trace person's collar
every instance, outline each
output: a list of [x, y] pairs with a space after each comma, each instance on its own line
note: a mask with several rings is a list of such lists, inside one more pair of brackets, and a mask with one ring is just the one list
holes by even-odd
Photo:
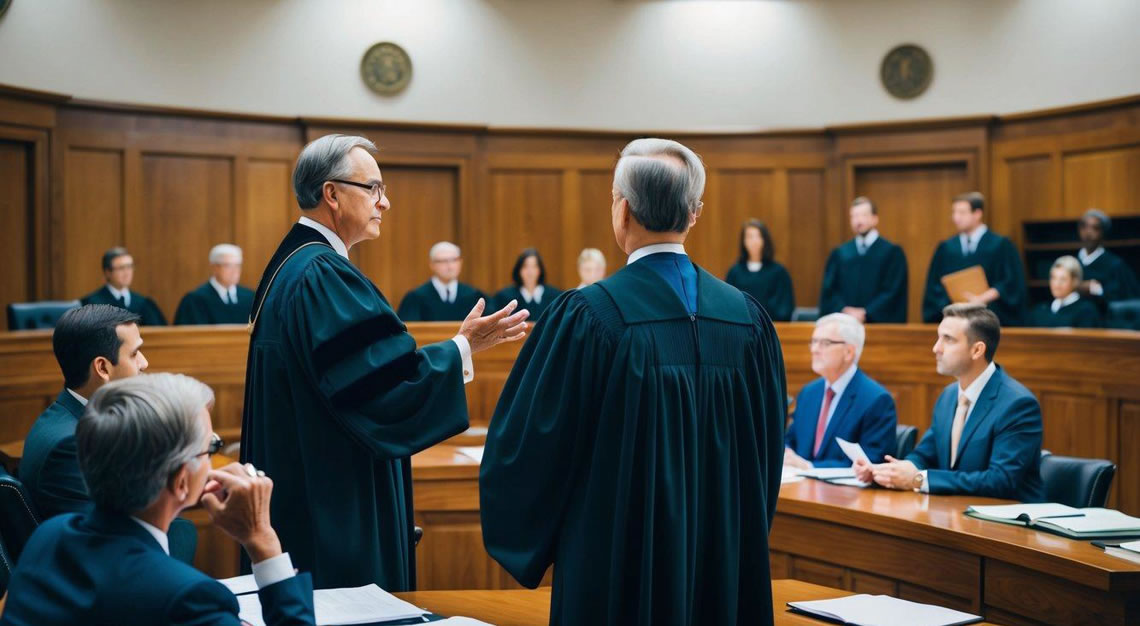
[[106, 287], [111, 294], [116, 298], [120, 299], [124, 299], [129, 293], [129, 287], [120, 290], [116, 288], [109, 283], [106, 283]]
[[349, 259], [348, 248], [336, 233], [324, 225], [306, 216], [301, 216], [298, 223], [312, 228], [322, 234], [334, 249], [336, 253], [346, 259]]
[[1088, 253], [1085, 248], [1081, 248], [1078, 253], [1078, 258], [1082, 264], [1087, 266], [1093, 262], [1103, 254], [1105, 251], [1103, 244], [1091, 253]]
[[983, 223], [971, 231], [960, 234], [972, 242], [977, 242], [988, 230], [988, 226]]
[[856, 239], [861, 241], [864, 247], [869, 247], [878, 239], [879, 235], [877, 229], [873, 228], [864, 235], [857, 235]]
[[521, 286], [519, 287], [519, 291], [525, 302], [529, 303], [532, 302], [536, 302], [540, 303], [544, 292], [544, 286], [540, 284], [535, 287], [534, 292], [528, 292], [525, 287]]
[[80, 394], [69, 388], [65, 388], [67, 392], [71, 394], [81, 405], [86, 406], [88, 402], [88, 400]]
[[170, 553], [168, 536], [158, 528], [143, 520], [133, 516], [130, 516], [132, 520], [142, 526], [149, 534], [153, 536], [156, 541], [168, 556]]
[[1051, 305], [1051, 310], [1055, 313], [1060, 309], [1066, 306], [1068, 306], [1074, 303], [1080, 298], [1080, 294], [1075, 291], [1062, 299], [1054, 299]]
[[858, 368], [857, 363], [853, 363], [835, 382], [827, 386], [828, 388], [832, 389], [835, 395], [838, 396], [842, 395], [845, 389], [849, 384], [853, 378]]
[[217, 281], [215, 277], [211, 276], [209, 279], [210, 284], [215, 290], [223, 301], [230, 301], [230, 296], [236, 293], [236, 286], [227, 288]]
[[761, 270], [763, 266], [763, 262], [746, 261], [746, 265], [747, 269], [751, 272], [757, 272]]
[[959, 392], [965, 394], [969, 401], [971, 407], [976, 405], [978, 398], [988, 382], [996, 371], [996, 363], [990, 362], [983, 372], [967, 387], [963, 390], [959, 384]]
[[666, 252], [683, 255], [687, 254], [682, 243], [659, 243], [645, 246], [638, 249], [628, 256], [627, 265], [631, 264], [649, 255]]

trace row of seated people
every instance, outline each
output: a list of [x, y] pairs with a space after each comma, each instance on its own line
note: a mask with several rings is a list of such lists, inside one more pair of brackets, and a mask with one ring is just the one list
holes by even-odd
[[[1025, 275], [1015, 246], [1010, 240], [989, 230], [984, 223], [984, 197], [974, 191], [953, 199], [951, 216], [958, 234], [940, 243], [929, 265], [922, 307], [922, 320], [927, 323], [938, 323], [942, 308], [951, 303], [941, 279], [945, 275], [977, 265], [982, 266], [990, 286], [986, 292], [970, 295], [970, 301], [988, 305], [1005, 326], [1078, 327], [1104, 327], [1103, 310], [1107, 302], [1140, 298], [1140, 280], [1124, 260], [1104, 247], [1104, 237], [1111, 227], [1111, 219], [1101, 211], [1091, 208], [1077, 223], [1082, 245], [1076, 257], [1067, 256], [1057, 261], [1074, 280], [1070, 286], [1059, 284], [1051, 273], [1050, 287], [1053, 300], [1028, 308]], [[862, 196], [853, 201], [848, 213], [855, 237], [834, 249], [826, 262], [819, 301], [820, 315], [843, 311], [866, 323], [906, 323], [908, 303], [908, 268], [903, 248], [879, 235], [877, 208], [871, 199]], [[764, 222], [752, 219], [741, 226], [739, 261], [729, 270], [726, 281], [758, 299], [776, 321], [790, 321], [795, 305], [791, 274], [774, 259], [773, 240]]]

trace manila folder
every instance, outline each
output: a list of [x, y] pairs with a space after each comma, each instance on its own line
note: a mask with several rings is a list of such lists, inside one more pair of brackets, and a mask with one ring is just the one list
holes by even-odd
[[952, 303], [966, 303], [969, 299], [965, 294], [970, 293], [978, 296], [990, 288], [983, 268], [978, 264], [965, 269], [942, 276], [941, 281]]

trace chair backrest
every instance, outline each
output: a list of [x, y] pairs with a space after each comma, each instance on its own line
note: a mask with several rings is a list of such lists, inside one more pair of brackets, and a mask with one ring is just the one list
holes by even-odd
[[916, 426], [898, 424], [896, 427], [896, 454], [894, 455], [896, 459], [904, 459], [915, 448], [917, 441], [918, 430]]
[[77, 299], [68, 301], [47, 301], [16, 303], [11, 303], [7, 306], [8, 330], [12, 331], [17, 330], [42, 329], [54, 328], [60, 317], [69, 310], [80, 307], [80, 303]]
[[1059, 503], [1079, 508], [1090, 507], [1103, 507], [1107, 500], [1110, 488], [1117, 466], [1110, 461], [1101, 459], [1091, 459], [1053, 455], [1043, 452], [1041, 457], [1040, 466], [1041, 477], [1044, 484], [1046, 501]]
[[1140, 299], [1130, 299], [1108, 303], [1107, 326], [1111, 328], [1116, 328], [1140, 330]]
[[0, 470], [0, 538], [7, 549], [7, 554], [13, 564], [18, 560], [27, 541], [39, 523], [39, 518], [34, 509], [31, 500], [21, 482], [4, 470]]
[[813, 322], [819, 319], [819, 307], [796, 307], [793, 311], [791, 318], [791, 321], [796, 322], [802, 321], [807, 322]]

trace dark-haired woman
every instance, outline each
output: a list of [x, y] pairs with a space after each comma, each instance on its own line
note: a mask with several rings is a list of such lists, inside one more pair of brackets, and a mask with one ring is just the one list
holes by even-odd
[[789, 274], [783, 266], [773, 260], [774, 252], [771, 236], [767, 227], [762, 221], [753, 219], [747, 221], [742, 227], [740, 235], [740, 254], [737, 262], [729, 271], [726, 277], [726, 282], [751, 295], [759, 301], [774, 321], [789, 321], [795, 306], [792, 282]]
[[512, 272], [513, 284], [497, 292], [494, 298], [495, 307], [487, 310], [496, 310], [505, 306], [513, 299], [517, 300], [519, 309], [527, 309], [530, 313], [529, 322], [537, 320], [553, 300], [561, 293], [560, 289], [545, 283], [546, 275], [545, 266], [539, 253], [534, 247], [522, 250], [515, 263]]

